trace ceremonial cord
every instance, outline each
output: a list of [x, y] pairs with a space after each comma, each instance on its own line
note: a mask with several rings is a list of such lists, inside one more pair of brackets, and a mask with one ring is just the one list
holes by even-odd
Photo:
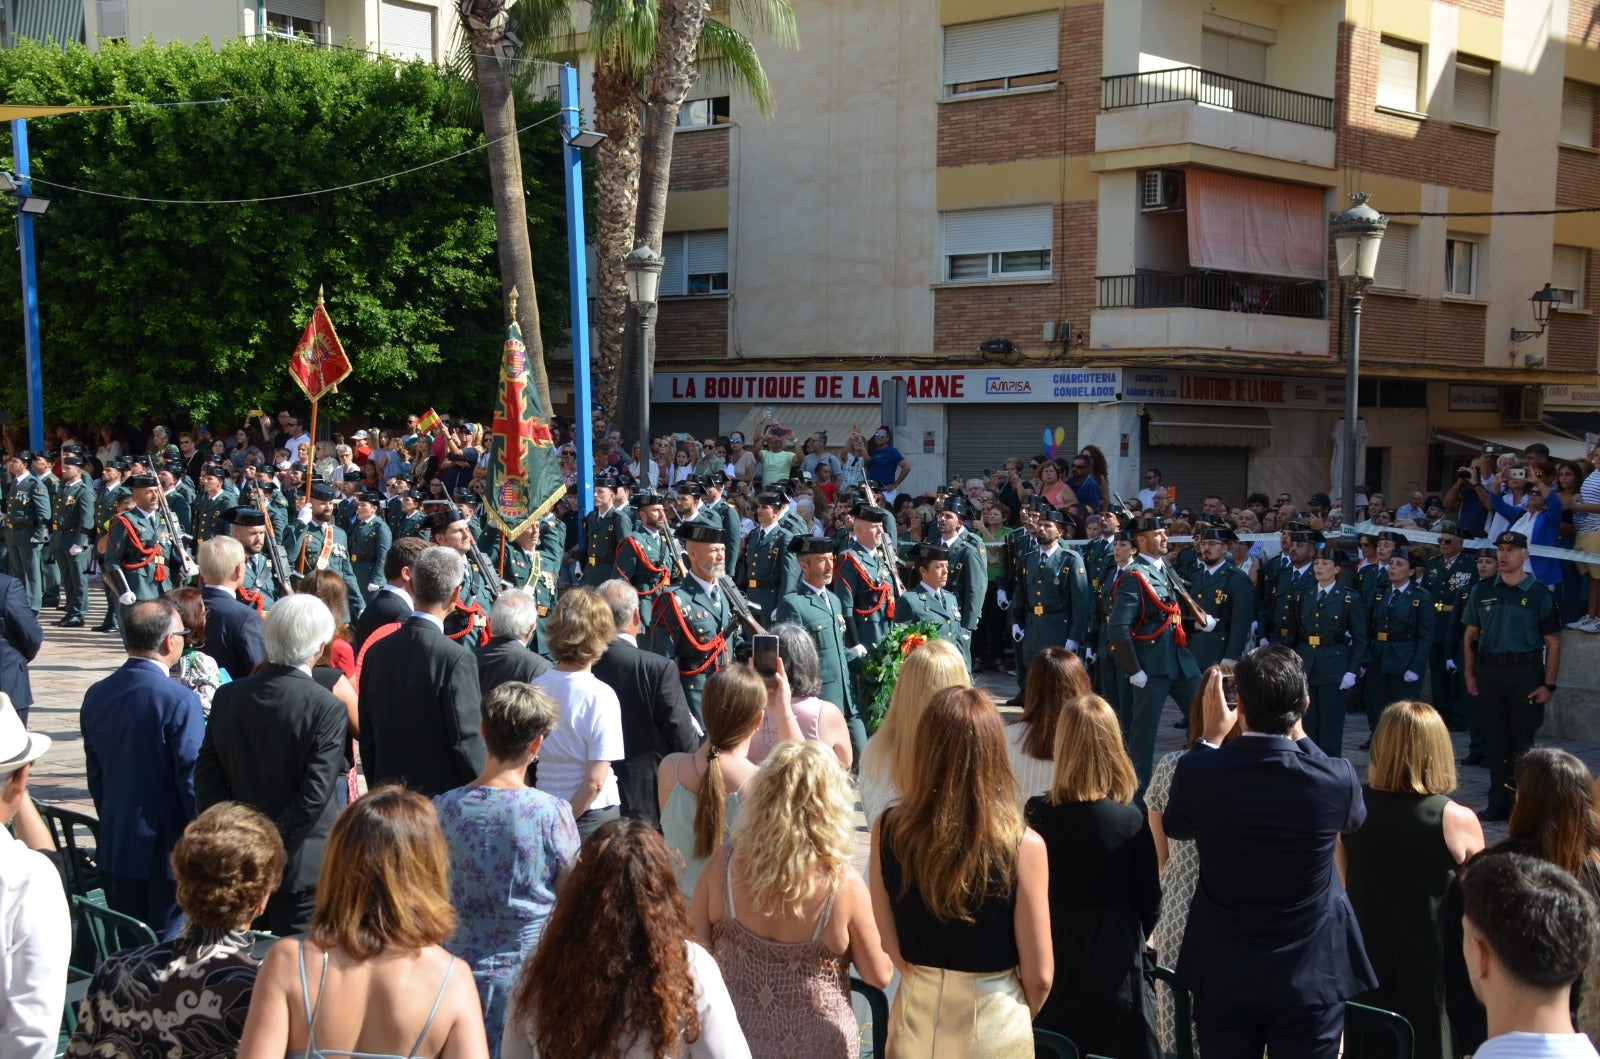
[[[263, 203], [293, 200], [340, 192], [399, 178], [481, 152], [512, 134], [507, 134], [448, 156], [406, 168], [396, 172], [334, 187], [262, 197], [218, 199], [183, 199], [134, 196], [89, 189], [52, 181], [36, 176], [30, 178], [32, 183], [62, 191], [74, 192], [101, 198], [149, 204], [190, 205], [229, 205]], [[561, 117], [562, 112], [558, 111], [516, 130], [518, 134], [525, 132]]]

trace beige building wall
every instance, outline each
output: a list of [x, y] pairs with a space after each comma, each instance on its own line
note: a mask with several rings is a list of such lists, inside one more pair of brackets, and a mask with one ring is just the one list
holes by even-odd
[[806, 3], [801, 14], [801, 48], [796, 52], [758, 43], [776, 100], [773, 120], [765, 123], [747, 100], [733, 96], [730, 109], [735, 128], [730, 163], [730, 280], [736, 323], [729, 337], [735, 354], [753, 357], [924, 354], [933, 347], [933, 304], [930, 286], [937, 278], [936, 131], [941, 32], [925, 4], [904, 0], [864, 5], [845, 0]]

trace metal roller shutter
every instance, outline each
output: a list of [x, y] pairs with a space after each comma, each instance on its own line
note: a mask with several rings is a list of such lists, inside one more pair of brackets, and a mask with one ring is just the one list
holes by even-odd
[[1029, 458], [1044, 452], [1042, 432], [1062, 427], [1064, 434], [1057, 450], [1058, 458], [1077, 453], [1077, 410], [1075, 405], [948, 405], [945, 442], [947, 478], [958, 474], [965, 478], [978, 476], [984, 469], [998, 470], [1009, 457]]
[[943, 64], [943, 84], [948, 86], [1056, 70], [1058, 65], [1059, 13], [1050, 11], [1008, 18], [949, 26], [944, 31]]
[[386, 54], [402, 59], [418, 59], [430, 63], [435, 62], [435, 10], [427, 7], [383, 0], [381, 10], [382, 49]]
[[1177, 506], [1199, 512], [1205, 495], [1213, 494], [1219, 495], [1230, 508], [1242, 506], [1248, 491], [1248, 449], [1238, 447], [1142, 446], [1140, 456], [1141, 478], [1143, 469], [1157, 468], [1161, 471], [1163, 484], [1177, 489]]
[[270, 14], [277, 14], [302, 19], [317, 23], [325, 22], [325, 0], [267, 0], [266, 11]]

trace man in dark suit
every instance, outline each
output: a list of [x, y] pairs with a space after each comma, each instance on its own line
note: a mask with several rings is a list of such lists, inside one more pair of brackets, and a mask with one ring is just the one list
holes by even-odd
[[[1309, 700], [1303, 664], [1291, 648], [1276, 645], [1251, 652], [1236, 666], [1237, 707], [1225, 700], [1221, 672], [1213, 672], [1204, 689], [1205, 736], [1178, 763], [1163, 821], [1168, 837], [1195, 840], [1200, 861], [1199, 880], [1177, 966], [1178, 981], [1196, 995], [1195, 1019], [1202, 1051], [1216, 1056], [1281, 1055], [1335, 1059], [1342, 1038], [1345, 1000], [1378, 985], [1334, 862], [1338, 836], [1360, 827], [1366, 816], [1359, 778], [1348, 760], [1325, 755], [1300, 729]], [[1220, 745], [1237, 721], [1242, 734], [1226, 748]]]
[[181, 918], [170, 863], [171, 849], [195, 814], [194, 767], [206, 725], [197, 694], [171, 677], [170, 670], [182, 656], [187, 631], [175, 605], [165, 598], [136, 602], [125, 609], [123, 623], [128, 660], [115, 672], [87, 689], [80, 714], [87, 783], [100, 821], [98, 859], [106, 878], [107, 905], [148, 924], [164, 941], [176, 936]]
[[466, 573], [465, 559], [454, 548], [439, 546], [426, 548], [411, 566], [411, 581], [416, 610], [398, 629], [369, 646], [363, 663], [358, 705], [361, 759], [370, 785], [399, 782], [431, 797], [474, 780], [485, 764], [485, 746], [479, 731], [481, 698], [476, 665], [470, 650], [444, 636], [444, 618], [455, 608]]
[[618, 634], [593, 668], [594, 675], [616, 692], [621, 708], [625, 759], [612, 763], [625, 816], [643, 820], [659, 828], [657, 777], [659, 763], [667, 753], [695, 751], [703, 735], [689, 710], [676, 667], [667, 657], [641, 650], [636, 643], [641, 629], [640, 601], [636, 590], [626, 581], [617, 577], [602, 584], [598, 590], [612, 611]]
[[427, 546], [427, 542], [416, 536], [403, 536], [394, 541], [385, 560], [384, 571], [386, 582], [374, 596], [355, 624], [353, 632], [353, 648], [358, 654], [369, 636], [382, 626], [407, 622], [415, 608], [411, 588], [411, 565]]
[[496, 686], [513, 681], [529, 683], [551, 668], [550, 662], [532, 650], [528, 644], [538, 624], [538, 602], [529, 590], [509, 589], [502, 592], [493, 605], [490, 616], [490, 627], [495, 635], [474, 653], [480, 690], [485, 698]]
[[[264, 621], [269, 663], [260, 673], [223, 685], [215, 697], [195, 770], [196, 797], [201, 810], [222, 801], [238, 801], [260, 810], [276, 823], [288, 855], [281, 883], [255, 927], [283, 937], [308, 931], [325, 843], [343, 801], [347, 717], [344, 705], [305, 671], [334, 637], [334, 620], [327, 607], [314, 595], [294, 594], [276, 604]], [[215, 537], [202, 546], [202, 568], [206, 548], [227, 539]]]
[[204, 584], [201, 591], [206, 611], [204, 650], [233, 681], [249, 676], [265, 659], [262, 614], [238, 599], [237, 591], [244, 581], [246, 558], [243, 545], [232, 536], [213, 536], [199, 547], [198, 559]]
[[27, 666], [36, 656], [42, 644], [43, 633], [37, 617], [28, 605], [26, 588], [23, 582], [7, 574], [0, 573], [0, 691], [9, 697], [25, 726], [33, 698]]

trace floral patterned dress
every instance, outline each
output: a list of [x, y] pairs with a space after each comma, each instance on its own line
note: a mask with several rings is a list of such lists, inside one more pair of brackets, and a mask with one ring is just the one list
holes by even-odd
[[[1184, 935], [1188, 912], [1197, 886], [1199, 859], [1194, 841], [1167, 838], [1168, 856], [1160, 878], [1162, 891], [1159, 917], [1153, 933], [1153, 943], [1161, 966], [1171, 967], [1176, 964]], [[1164, 813], [1177, 763], [1184, 751], [1176, 751], [1166, 755], [1156, 765], [1146, 792], [1146, 807], [1151, 813]], [[1156, 983], [1158, 1036], [1163, 1053], [1171, 1055], [1177, 1051], [1175, 1010], [1170, 989], [1166, 983]], [[1197, 1041], [1191, 1026], [1191, 1041]], [[1194, 1052], [1198, 1057], [1199, 1048], [1196, 1042]]]
[[575, 860], [580, 841], [569, 803], [537, 789], [468, 786], [446, 792], [433, 799], [451, 851], [451, 898], [457, 912], [457, 930], [443, 946], [471, 967], [480, 995], [491, 1055], [497, 1057], [505, 1019], [507, 999], [526, 956], [537, 945], [554, 904], [557, 880]]

